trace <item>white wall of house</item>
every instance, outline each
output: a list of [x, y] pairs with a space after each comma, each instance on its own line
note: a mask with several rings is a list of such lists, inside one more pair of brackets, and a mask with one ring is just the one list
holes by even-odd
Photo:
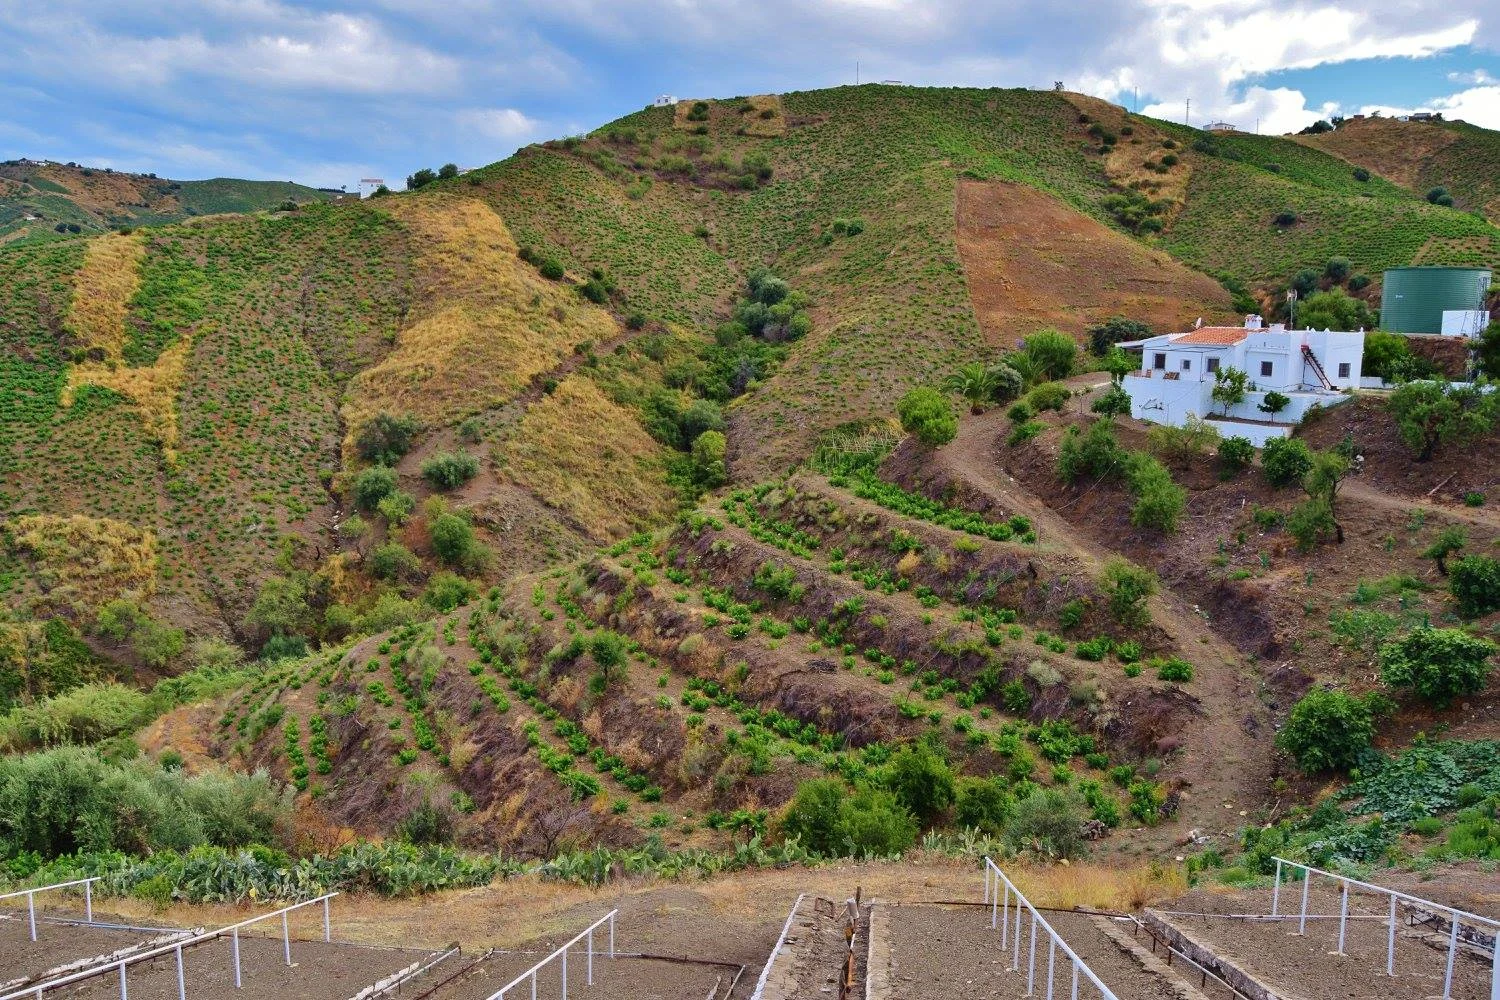
[[[1360, 384], [1364, 339], [1363, 332], [1319, 331], [1303, 331], [1306, 342], [1324, 368], [1330, 382], [1338, 389], [1358, 388]], [[1303, 380], [1306, 385], [1317, 385], [1318, 381], [1309, 364]]]
[[1289, 437], [1293, 426], [1286, 424], [1259, 424], [1241, 423], [1216, 419], [1209, 420], [1219, 431], [1222, 438], [1237, 437], [1248, 438], [1255, 447], [1262, 448], [1268, 440]]

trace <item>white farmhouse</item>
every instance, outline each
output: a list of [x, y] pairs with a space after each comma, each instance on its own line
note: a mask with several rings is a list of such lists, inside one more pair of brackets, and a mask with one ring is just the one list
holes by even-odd
[[678, 102], [676, 95], [664, 94], [656, 97], [653, 102], [653, 106], [658, 108], [665, 107], [674, 107]]
[[[1132, 399], [1132, 417], [1182, 427], [1191, 416], [1215, 422], [1224, 436], [1247, 436], [1258, 446], [1273, 437], [1285, 437], [1313, 405], [1328, 407], [1347, 400], [1346, 391], [1360, 386], [1364, 332], [1292, 331], [1277, 323], [1267, 327], [1259, 315], [1250, 315], [1242, 327], [1201, 327], [1189, 332], [1164, 335], [1119, 345], [1142, 353], [1141, 369], [1124, 377], [1123, 387]], [[1246, 399], [1225, 411], [1211, 396], [1217, 373], [1233, 368], [1248, 374]], [[1274, 415], [1259, 408], [1271, 391], [1288, 397], [1289, 402]]]

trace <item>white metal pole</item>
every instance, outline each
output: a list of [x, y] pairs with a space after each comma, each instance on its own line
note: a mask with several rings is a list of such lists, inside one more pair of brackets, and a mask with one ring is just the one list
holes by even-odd
[[1349, 885], [1346, 879], [1342, 885], [1338, 948], [1336, 954], [1341, 956], [1345, 954], [1346, 929], [1347, 925]]
[[120, 996], [121, 1000], [128, 1000], [128, 996], [126, 979], [127, 975], [125, 963], [122, 962], [119, 967], [120, 971]]
[[568, 953], [566, 947], [562, 951], [561, 961], [562, 977], [562, 996], [561, 1000], [567, 1000], [567, 992], [568, 978], [567, 961]]
[[235, 986], [237, 988], [242, 988], [242, 984], [239, 941], [237, 928], [232, 931], [232, 946]]
[[185, 982], [182, 949], [179, 944], [175, 950], [178, 991], [179, 1000], [186, 1000]]
[[1278, 911], [1279, 903], [1279, 892], [1281, 883], [1282, 869], [1282, 862], [1278, 859], [1276, 863], [1275, 881], [1273, 886], [1272, 907], [1271, 915], [1274, 917], [1279, 915]]
[[1494, 951], [1494, 957], [1492, 965], [1491, 1000], [1500, 1000], [1500, 928], [1496, 928]]
[[615, 956], [615, 915], [612, 911], [609, 917], [609, 956], [612, 961]]
[[34, 943], [37, 939], [36, 921], [34, 907], [34, 892], [28, 892], [27, 897], [30, 939]]
[[1076, 957], [1073, 962], [1072, 972], [1071, 995], [1071, 1000], [1077, 1000], [1078, 996], [1079, 978], [1079, 964]]
[[325, 938], [325, 943], [331, 942], [330, 905], [330, 899], [325, 897], [323, 901], [323, 922]]
[[1012, 945], [1013, 949], [1013, 960], [1011, 968], [1015, 971], [1019, 971], [1019, 962], [1021, 935], [1021, 926], [1023, 914], [1019, 893], [1017, 891], [1018, 899], [1016, 909], [1016, 920]]
[[1394, 952], [1396, 936], [1397, 918], [1397, 898], [1394, 894], [1391, 896], [1390, 907], [1388, 935], [1387, 976], [1394, 977]]
[[281, 914], [283, 927], [285, 964], [291, 967], [290, 944], [289, 938], [288, 917], [286, 911]]
[[1444, 1000], [1449, 1000], [1451, 993], [1451, 989], [1454, 966], [1459, 921], [1456, 914], [1452, 914], [1449, 946], [1446, 964], [1444, 987], [1442, 996]]
[[984, 872], [984, 902], [988, 904], [991, 900], [990, 889], [991, 878], [992, 878], [988, 863], [987, 862]]
[[86, 908], [86, 918], [89, 923], [93, 923], [92, 912], [92, 904], [91, 881], [85, 881]]
[[533, 969], [531, 977], [531, 1000], [537, 1000], [537, 974], [535, 969]]
[[1311, 877], [1311, 871], [1304, 870], [1303, 875], [1303, 883], [1301, 901], [1301, 914], [1299, 922], [1299, 935], [1305, 934], [1305, 929], [1308, 905], [1308, 896]]
[[1053, 1000], [1054, 970], [1055, 966], [1056, 938], [1049, 940], [1047, 972], [1047, 1000]]
[[1028, 968], [1027, 997], [1034, 995], [1034, 985], [1036, 961], [1037, 916], [1033, 911], [1030, 926], [1029, 962]]
[[1001, 926], [1002, 936], [1002, 951], [1008, 943], [1009, 931], [1009, 900], [1010, 890], [1008, 882], [1002, 888]]
[[587, 965], [586, 984], [592, 986], [593, 984], [593, 928], [590, 927], [587, 934]]

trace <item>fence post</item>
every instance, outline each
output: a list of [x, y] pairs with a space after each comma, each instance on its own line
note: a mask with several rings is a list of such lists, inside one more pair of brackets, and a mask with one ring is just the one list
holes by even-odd
[[1387, 975], [1394, 978], [1394, 951], [1396, 938], [1397, 916], [1397, 897], [1392, 893], [1390, 904], [1390, 914], [1388, 936]]
[[562, 985], [562, 1000], [567, 1000], [568, 971], [567, 962], [568, 951], [565, 946], [561, 954]]
[[1078, 996], [1079, 978], [1079, 964], [1076, 957], [1073, 962], [1072, 972], [1071, 995], [1071, 1000], [1077, 1000]]
[[287, 913], [284, 910], [281, 915], [283, 927], [284, 949], [285, 962], [287, 966], [291, 966], [290, 947], [288, 921]]
[[182, 948], [179, 944], [175, 950], [178, 991], [179, 1000], [186, 1000], [185, 980], [184, 973]]
[[235, 988], [242, 988], [240, 953], [238, 930], [236, 927], [232, 932], [232, 948], [234, 971]]
[[325, 943], [331, 942], [330, 903], [330, 899], [326, 896], [323, 901], [323, 917], [324, 937]]
[[1308, 898], [1311, 876], [1311, 872], [1305, 869], [1303, 870], [1303, 883], [1301, 899], [1301, 914], [1299, 922], [1299, 935], [1305, 935], [1305, 929], [1308, 905]]
[[1055, 962], [1056, 942], [1055, 938], [1051, 938], [1049, 942], [1047, 972], [1047, 1000], [1053, 1000], [1054, 972]]
[[1033, 912], [1030, 927], [1029, 961], [1028, 966], [1027, 997], [1034, 995], [1034, 985], [1036, 961], [1037, 913]]
[[991, 874], [987, 860], [984, 872], [985, 879], [984, 884], [984, 902], [988, 904], [991, 900], [991, 894], [990, 892], [992, 875]]
[[1008, 945], [1009, 929], [1009, 901], [1010, 889], [1007, 882], [1003, 888], [1001, 919], [1002, 941], [1002, 950]]
[[1459, 922], [1456, 914], [1451, 914], [1452, 918], [1448, 953], [1447, 957], [1444, 983], [1443, 1000], [1448, 1000], [1451, 996], [1451, 989], [1456, 951], [1457, 937]]
[[1345, 952], [1346, 931], [1348, 911], [1349, 884], [1345, 879], [1342, 884], [1338, 947], [1336, 954], [1343, 956]]
[[126, 977], [127, 977], [126, 966], [124, 962], [119, 965], [120, 975], [120, 996], [121, 1000], [128, 1000], [128, 995]]
[[1492, 965], [1491, 1000], [1500, 1000], [1500, 928], [1496, 928], [1494, 943], [1494, 957]]
[[88, 923], [92, 923], [92, 899], [91, 884], [92, 880], [85, 881], [86, 909], [86, 919]]
[[1273, 886], [1272, 907], [1271, 916], [1275, 917], [1279, 915], [1279, 892], [1281, 883], [1282, 869], [1282, 862], [1278, 858], [1276, 862], [1275, 880]]
[[615, 957], [615, 915], [612, 911], [609, 917], [609, 956], [612, 961]]
[[587, 955], [586, 978], [586, 984], [592, 986], [593, 982], [593, 928], [590, 927], [587, 934]]
[[1012, 970], [1019, 971], [1019, 962], [1021, 935], [1021, 925], [1023, 914], [1020, 897], [1018, 892], [1018, 900], [1016, 908], [1016, 919], [1012, 944], [1013, 948], [1013, 955]]
[[[1000, 888], [997, 884], [994, 894], [989, 894], [989, 885], [987, 880], [986, 888], [987, 892], [986, 902], [990, 903], [992, 911], [991, 918], [991, 930], [998, 929], [999, 900]], [[1002, 948], [1005, 942], [1002, 938]]]
[[531, 1000], [537, 1000], [537, 973], [535, 969], [533, 969], [531, 977]]
[[34, 907], [34, 892], [27, 892], [27, 898], [30, 938], [31, 942], [36, 942], [37, 938], [36, 921]]

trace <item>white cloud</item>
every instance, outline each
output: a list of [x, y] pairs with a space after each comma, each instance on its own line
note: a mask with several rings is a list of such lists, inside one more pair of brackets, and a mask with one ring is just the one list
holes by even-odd
[[1492, 84], [1484, 86], [1472, 87], [1452, 94], [1436, 97], [1423, 104], [1410, 107], [1378, 104], [1361, 106], [1360, 113], [1367, 114], [1378, 113], [1387, 116], [1399, 116], [1417, 112], [1440, 112], [1447, 120], [1460, 120], [1486, 128], [1500, 130], [1500, 84]]
[[1484, 69], [1480, 68], [1470, 72], [1451, 72], [1447, 74], [1447, 79], [1451, 82], [1472, 85], [1486, 85], [1500, 83], [1499, 81]]
[[514, 108], [480, 108], [459, 111], [455, 116], [455, 122], [458, 128], [476, 133], [487, 138], [501, 141], [518, 142], [537, 135], [541, 123]]

